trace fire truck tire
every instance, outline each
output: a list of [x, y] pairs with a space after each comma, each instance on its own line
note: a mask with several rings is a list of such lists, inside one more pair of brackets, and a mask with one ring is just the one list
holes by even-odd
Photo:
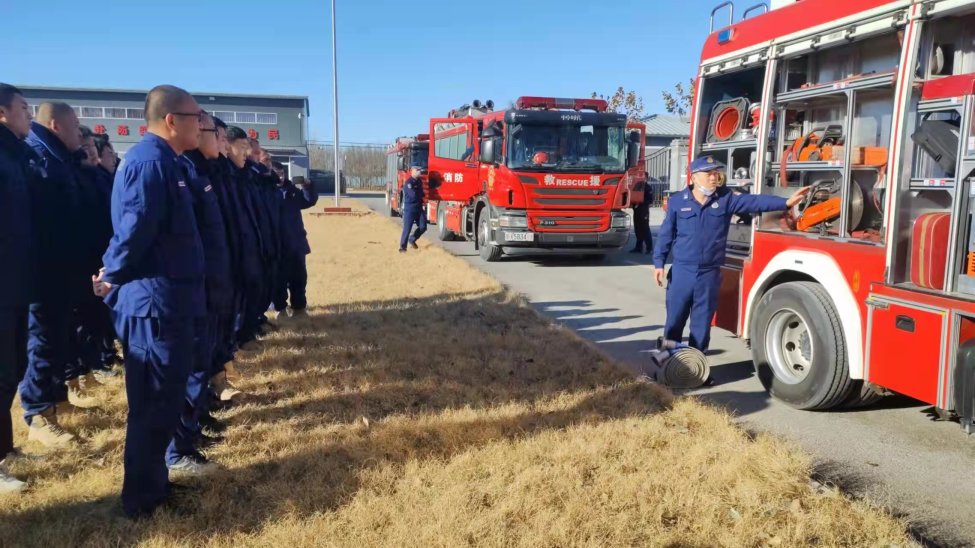
[[862, 381], [854, 381], [854, 388], [846, 401], [841, 404], [841, 408], [853, 409], [866, 407], [876, 403], [885, 397], [882, 394], [878, 393]]
[[452, 241], [456, 239], [455, 233], [447, 228], [446, 217], [446, 209], [442, 203], [438, 203], [436, 221], [438, 237], [443, 242]]
[[477, 237], [480, 257], [486, 262], [496, 262], [502, 257], [502, 251], [501, 247], [490, 244], [489, 239], [489, 216], [486, 212], [482, 212], [479, 221], [479, 227]]
[[818, 283], [802, 281], [785, 283], [774, 287], [764, 295], [756, 306], [751, 327], [752, 352], [757, 375], [765, 388], [771, 395], [798, 409], [809, 410], [828, 410], [846, 403], [855, 387], [855, 382], [850, 378], [846, 345], [839, 316], [827, 292]]

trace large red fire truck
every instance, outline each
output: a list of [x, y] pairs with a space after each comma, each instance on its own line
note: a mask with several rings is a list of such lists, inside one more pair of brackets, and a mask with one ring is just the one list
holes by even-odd
[[404, 183], [410, 176], [410, 170], [413, 165], [422, 167], [421, 177], [423, 180], [425, 192], [425, 201], [429, 194], [427, 171], [427, 166], [429, 146], [429, 135], [421, 134], [414, 137], [403, 137], [397, 138], [387, 151], [386, 202], [390, 216], [402, 216], [402, 188]]
[[473, 102], [449, 113], [448, 117], [430, 120], [431, 144], [429, 158], [431, 209], [435, 209], [438, 234], [443, 241], [458, 237], [473, 242], [484, 261], [497, 261], [506, 250], [515, 248], [599, 256], [624, 246], [632, 223], [624, 209], [630, 204], [627, 173], [639, 160], [639, 142], [627, 139], [627, 116], [607, 111], [607, 102], [597, 99], [564, 99], [521, 96], [510, 110], [494, 111], [492, 103]]
[[972, 175], [975, 168], [975, 0], [800, 0], [735, 22], [710, 34], [704, 47], [696, 91], [691, 142], [693, 156], [712, 155], [726, 163], [730, 184], [750, 185], [750, 192], [788, 196], [799, 186], [813, 186], [808, 199], [786, 215], [768, 214], [739, 225], [743, 231], [730, 240], [717, 323], [749, 339], [758, 376], [772, 395], [802, 410], [864, 405], [891, 391], [927, 402], [946, 415], [954, 410], [968, 430], [972, 428], [975, 356], [975, 241]]

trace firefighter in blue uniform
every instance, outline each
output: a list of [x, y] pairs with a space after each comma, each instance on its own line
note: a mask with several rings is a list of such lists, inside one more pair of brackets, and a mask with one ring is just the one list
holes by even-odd
[[47, 178], [31, 180], [32, 214], [35, 227], [38, 263], [30, 309], [28, 356], [28, 368], [20, 387], [21, 401], [29, 428], [29, 438], [49, 447], [62, 448], [74, 443], [74, 436], [61, 429], [56, 414], [57, 404], [66, 400], [65, 371], [74, 347], [72, 310], [85, 298], [88, 274], [83, 269], [83, 244], [79, 230], [81, 205], [75, 153], [81, 146], [80, 124], [74, 110], [65, 103], [41, 103], [26, 142], [44, 162]]
[[240, 264], [235, 270], [241, 273], [242, 283], [239, 308], [240, 312], [236, 327], [238, 344], [243, 349], [249, 349], [257, 336], [262, 312], [260, 303], [264, 294], [265, 260], [268, 245], [265, 241], [267, 232], [266, 217], [262, 212], [257, 185], [253, 182], [254, 174], [247, 162], [251, 149], [250, 140], [240, 127], [230, 126], [227, 131], [228, 147], [233, 194], [236, 199], [241, 241]]
[[307, 275], [306, 256], [311, 253], [302, 217], [302, 210], [312, 207], [317, 203], [318, 195], [312, 182], [296, 184], [287, 179], [283, 164], [275, 163], [273, 167], [280, 180], [278, 191], [281, 197], [281, 256], [279, 274], [276, 283], [273, 306], [279, 320], [285, 317], [290, 294], [290, 303], [293, 317], [305, 316]]
[[219, 157], [216, 127], [209, 114], [203, 116], [199, 148], [186, 152], [180, 158], [186, 177], [186, 182], [194, 197], [195, 212], [204, 252], [207, 317], [198, 322], [194, 366], [186, 384], [186, 393], [179, 424], [167, 452], [167, 461], [170, 471], [186, 472], [195, 475], [204, 475], [216, 469], [200, 451], [198, 442], [205, 438], [201, 430], [200, 419], [208, 410], [210, 371], [215, 350], [224, 337], [222, 332], [233, 309], [233, 291], [230, 253], [223, 216], [213, 180], [214, 163]]
[[39, 165], [39, 160], [24, 142], [30, 130], [31, 116], [30, 109], [20, 90], [7, 84], [0, 83], [0, 233], [4, 234], [0, 242], [0, 254], [6, 263], [0, 274], [0, 494], [22, 492], [27, 485], [8, 473], [4, 462], [14, 451], [11, 407], [27, 365], [27, 337], [29, 290], [33, 269], [33, 242], [29, 183]]
[[[418, 166], [411, 166], [411, 176], [403, 183], [403, 228], [399, 251], [402, 253], [406, 252], [407, 242], [414, 249], [418, 249], [416, 241], [427, 230], [427, 221], [423, 210], [424, 192], [421, 178], [422, 168]], [[411, 234], [414, 223], [418, 228]]]
[[116, 176], [112, 197], [113, 237], [103, 258], [103, 269], [91, 279], [95, 290], [113, 310], [113, 318], [124, 352], [126, 390], [129, 408], [125, 442], [122, 506], [125, 513], [134, 518], [150, 514], [168, 498], [170, 487], [165, 453], [178, 424], [186, 390], [187, 379], [193, 365], [195, 322], [206, 315], [204, 251], [193, 207], [193, 197], [177, 158], [184, 152], [198, 147], [202, 110], [188, 92], [172, 86], [157, 86], [148, 93], [145, 109], [148, 131], [142, 140], [129, 150]]
[[774, 196], [736, 194], [720, 184], [720, 174], [726, 167], [711, 156], [696, 159], [691, 165], [691, 185], [687, 189], [672, 196], [669, 201], [667, 214], [659, 232], [653, 257], [656, 283], [662, 286], [664, 279], [664, 264], [673, 249], [673, 263], [667, 275], [665, 340], [681, 342], [686, 322], [690, 319], [689, 345], [702, 351], [709, 349], [711, 321], [716, 310], [721, 278], [721, 267], [724, 263], [727, 237], [732, 216], [741, 214], [784, 211], [802, 200], [809, 188], [800, 189], [788, 199]]

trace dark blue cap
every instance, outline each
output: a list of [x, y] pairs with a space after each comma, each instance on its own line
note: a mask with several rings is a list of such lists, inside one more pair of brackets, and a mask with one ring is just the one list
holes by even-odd
[[725, 168], [725, 165], [711, 156], [705, 156], [697, 159], [691, 163], [690, 168], [691, 173], [706, 172]]

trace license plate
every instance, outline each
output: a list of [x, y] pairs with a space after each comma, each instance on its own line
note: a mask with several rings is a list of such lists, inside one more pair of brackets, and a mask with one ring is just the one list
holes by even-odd
[[504, 232], [504, 241], [523, 242], [534, 242], [534, 233], [526, 232], [514, 233], [508, 232]]

